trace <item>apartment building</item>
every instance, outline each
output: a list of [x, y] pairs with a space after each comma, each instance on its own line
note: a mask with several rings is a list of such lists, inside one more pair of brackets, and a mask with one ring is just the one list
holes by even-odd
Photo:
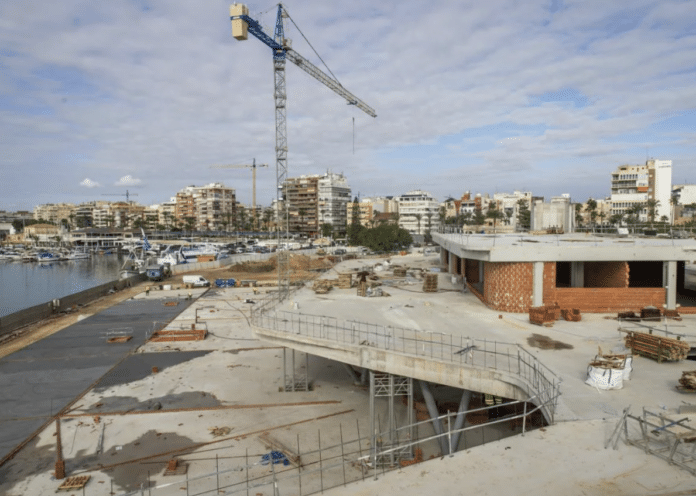
[[[671, 217], [672, 171], [672, 160], [656, 160], [652, 159], [647, 161], [645, 165], [621, 165], [611, 175], [611, 214], [627, 215], [636, 204], [644, 205], [648, 200], [657, 200], [656, 216], [657, 220], [663, 216]], [[639, 215], [639, 220], [648, 221], [648, 210], [644, 208]]]
[[346, 226], [349, 218], [347, 209], [347, 205], [351, 202], [351, 190], [344, 175], [328, 172], [320, 177], [317, 183], [318, 189], [318, 219], [319, 227], [323, 224], [328, 224], [332, 225], [335, 233], [340, 236], [345, 235]]
[[47, 204], [39, 205], [34, 208], [33, 215], [34, 220], [40, 220], [42, 219], [51, 223], [60, 224], [64, 218], [69, 224], [72, 215], [76, 205], [69, 203], [60, 203], [58, 204]]
[[318, 183], [321, 176], [316, 175], [287, 178], [283, 185], [283, 196], [286, 205], [288, 220], [287, 218], [289, 232], [294, 233], [299, 233], [309, 237], [315, 237], [319, 231], [318, 212], [318, 192], [319, 188]]
[[530, 192], [513, 191], [513, 193], [495, 193], [493, 196], [493, 200], [500, 211], [505, 214], [504, 223], [517, 227], [520, 208], [520, 201], [524, 202], [529, 210], [531, 209], [532, 193]]
[[439, 202], [432, 197], [430, 193], [419, 190], [413, 190], [397, 198], [399, 218], [399, 227], [407, 230], [412, 234], [419, 235], [423, 235], [429, 232], [436, 232], [439, 226]]
[[352, 223], [353, 209], [358, 208], [358, 219], [360, 224], [366, 227], [371, 227], [374, 219], [374, 214], [373, 203], [368, 199], [364, 199], [356, 203], [351, 201], [347, 205], [347, 222]]
[[236, 201], [236, 193], [234, 189], [227, 187], [222, 183], [211, 183], [204, 186], [197, 187], [193, 185], [186, 187], [176, 193], [174, 209], [174, 220], [180, 226], [186, 226], [190, 225], [193, 229], [202, 231], [209, 230], [223, 230], [234, 216]]
[[314, 237], [319, 234], [322, 224], [329, 224], [333, 226], [333, 232], [337, 235], [343, 235], [349, 218], [348, 207], [351, 197], [351, 190], [344, 175], [328, 172], [322, 175], [306, 175], [295, 178], [288, 178], [283, 185], [283, 197], [287, 205], [289, 232], [299, 233], [308, 237]]

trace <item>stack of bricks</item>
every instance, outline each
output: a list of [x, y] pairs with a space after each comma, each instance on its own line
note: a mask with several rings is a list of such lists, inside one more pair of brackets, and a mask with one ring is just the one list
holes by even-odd
[[398, 267], [394, 267], [393, 271], [393, 275], [397, 277], [405, 277], [406, 275], [406, 267], [402, 267], [400, 266]]
[[562, 315], [565, 321], [577, 322], [581, 321], [581, 314], [579, 309], [575, 308], [573, 309], [563, 309], [562, 311]]
[[352, 286], [352, 274], [350, 273], [340, 273], [338, 276], [338, 287], [341, 289], [350, 289]]
[[542, 306], [538, 307], [529, 307], [529, 319], [531, 323], [539, 325], [547, 326], [547, 327], [551, 326], [556, 319], [556, 308], [548, 306]]
[[438, 292], [438, 273], [425, 273], [423, 288], [423, 292]]

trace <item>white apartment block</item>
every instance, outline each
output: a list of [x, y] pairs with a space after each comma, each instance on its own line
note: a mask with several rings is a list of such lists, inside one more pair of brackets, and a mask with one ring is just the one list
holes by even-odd
[[672, 190], [672, 194], [676, 199], [678, 205], [687, 205], [691, 204], [696, 203], [696, 185], [683, 184], [679, 185], [674, 185]]
[[319, 229], [324, 224], [331, 224], [336, 232], [344, 232], [348, 219], [347, 205], [351, 202], [351, 190], [344, 175], [328, 172], [318, 178], [318, 217]]
[[439, 226], [439, 202], [432, 197], [430, 193], [419, 190], [413, 190], [397, 198], [399, 218], [399, 227], [408, 230], [411, 234], [422, 235], [429, 231], [436, 232]]
[[[636, 204], [644, 204], [649, 200], [657, 200], [656, 219], [666, 216], [671, 218], [672, 168], [672, 160], [648, 160], [645, 165], [620, 165], [617, 170], [612, 173], [611, 184], [611, 215], [617, 214], [626, 215], [630, 208]], [[644, 208], [639, 217], [643, 222], [648, 220], [648, 210]]]
[[530, 192], [525, 192], [515, 191], [512, 193], [495, 193], [493, 196], [493, 200], [496, 204], [498, 209], [505, 214], [504, 222], [516, 227], [520, 206], [518, 203], [522, 199], [526, 204], [528, 209], [531, 209], [532, 193]]

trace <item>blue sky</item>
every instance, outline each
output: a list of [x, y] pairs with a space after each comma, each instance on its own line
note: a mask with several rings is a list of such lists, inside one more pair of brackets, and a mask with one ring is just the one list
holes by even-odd
[[[619, 165], [644, 163], [647, 157], [672, 160], [674, 183], [696, 183], [696, 2], [692, 1], [443, 1], [330, 2], [309, 0], [283, 5], [343, 85], [375, 109], [379, 117], [370, 118], [289, 62], [287, 66], [289, 174], [293, 176], [331, 171], [345, 173], [355, 195], [398, 195], [421, 187], [441, 200], [468, 191], [490, 193], [525, 189], [546, 197], [569, 192], [575, 202], [609, 195], [609, 173]], [[259, 162], [272, 165], [257, 171], [257, 201], [269, 205], [275, 189], [273, 74], [270, 49], [254, 38], [241, 42], [231, 37], [227, 1], [163, 1], [3, 0], [0, 11], [0, 210], [31, 209], [35, 204], [113, 199], [104, 194], [138, 194], [134, 199], [147, 205], [167, 200], [185, 186], [220, 181], [236, 189], [241, 202], [251, 202], [251, 171], [211, 169], [214, 164]], [[276, 10], [273, 3], [249, 3], [250, 12], [271, 34]], [[295, 27], [286, 22], [286, 35], [300, 54], [321, 64]]]

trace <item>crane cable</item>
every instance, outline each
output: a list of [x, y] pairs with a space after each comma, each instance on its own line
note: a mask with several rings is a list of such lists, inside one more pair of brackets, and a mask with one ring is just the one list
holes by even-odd
[[300, 29], [291, 17], [288, 11], [283, 6], [283, 9], [287, 16], [290, 20], [297, 30], [305, 40], [310, 47], [314, 52], [315, 54], [323, 64], [339, 86], [343, 87], [336, 77], [322, 58], [314, 48], [307, 38]]

